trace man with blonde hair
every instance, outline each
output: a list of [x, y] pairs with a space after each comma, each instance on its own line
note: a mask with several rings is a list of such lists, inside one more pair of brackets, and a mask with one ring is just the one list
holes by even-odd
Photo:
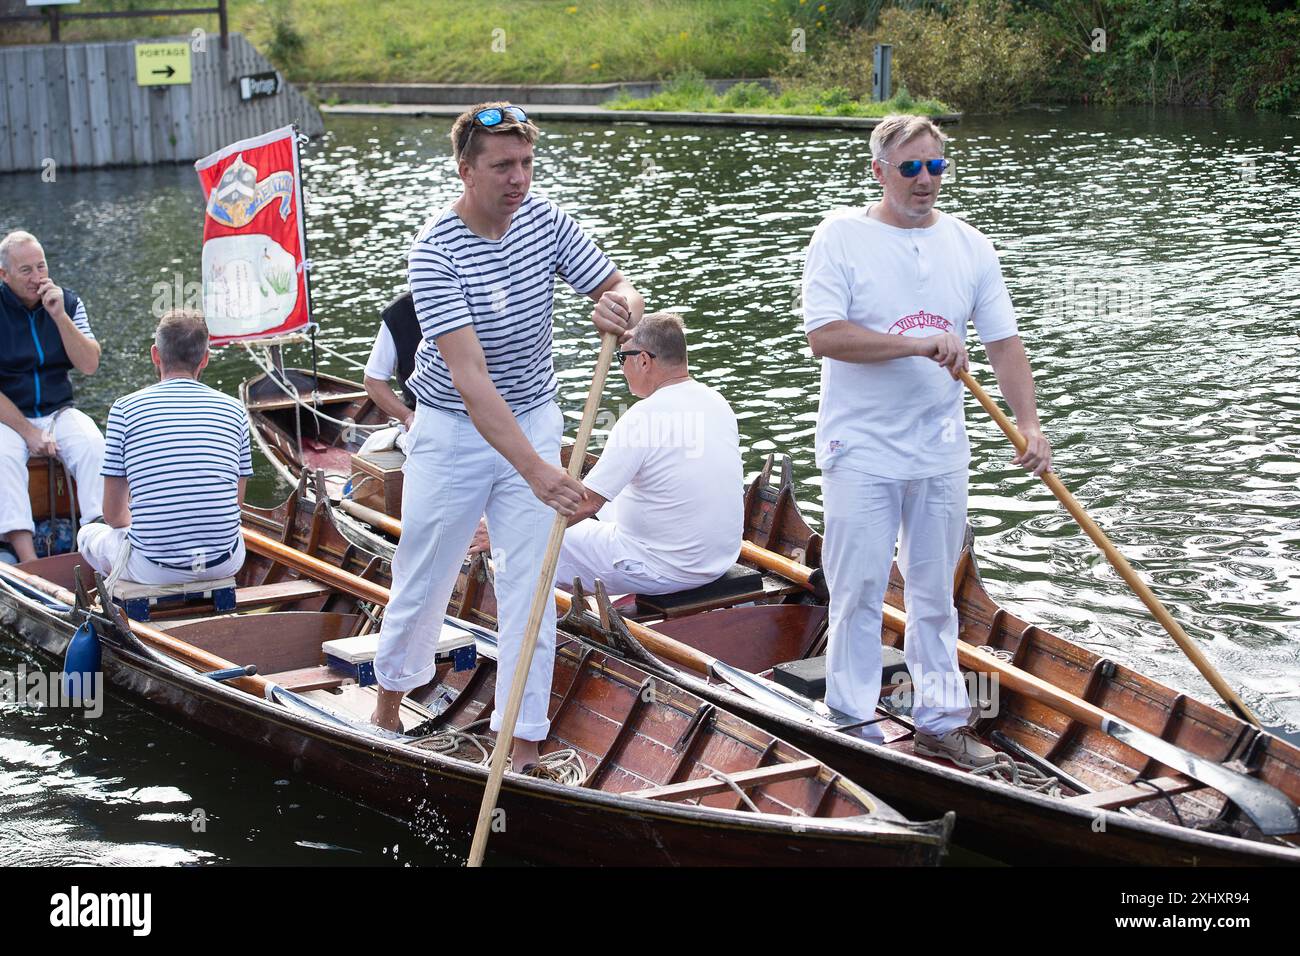
[[78, 537], [78, 549], [95, 570], [143, 585], [181, 584], [234, 577], [245, 559], [240, 516], [247, 479], [253, 475], [247, 413], [239, 401], [198, 382], [209, 359], [207, 326], [201, 312], [174, 309], [161, 318], [150, 353], [161, 381], [117, 400], [109, 411], [104, 469], [104, 522], [84, 526]]
[[[402, 696], [434, 678], [436, 644], [456, 579], [479, 520], [485, 514], [505, 558], [495, 575], [500, 639], [492, 729], [498, 730], [520, 652], [532, 596], [555, 511], [569, 516], [582, 501], [583, 487], [558, 466], [563, 424], [552, 352], [555, 276], [595, 302], [592, 318], [597, 331], [623, 335], [641, 319], [643, 298], [575, 222], [555, 204], [530, 192], [537, 130], [521, 107], [491, 102], [468, 110], [452, 124], [452, 150], [464, 191], [456, 201], [433, 215], [414, 238], [409, 257], [409, 283], [423, 339], [407, 386], [418, 399], [404, 464], [403, 533], [393, 561], [393, 594], [385, 614], [374, 664], [380, 693], [373, 719], [380, 727], [399, 730]], [[546, 739], [554, 649], [554, 605], [548, 601], [515, 732], [514, 767], [520, 771], [538, 759], [538, 742]]]
[[58, 457], [71, 472], [78, 491], [77, 499], [83, 520], [97, 519], [102, 513], [99, 476], [103, 455], [103, 439], [93, 420], [73, 406], [74, 395], [69, 373], [72, 369], [89, 376], [97, 371], [101, 350], [90, 329], [84, 302], [73, 290], [59, 287], [50, 277], [44, 251], [36, 237], [25, 231], [13, 231], [0, 240], [0, 395], [0, 533], [20, 561], [36, 560], [27, 466], [30, 455]]
[[[958, 622], [951, 589], [965, 527], [969, 453], [959, 372], [969, 367], [965, 343], [968, 322], [975, 327], [1029, 447], [1013, 461], [1038, 474], [1051, 467], [1051, 449], [1039, 425], [1031, 370], [1017, 330], [1015, 313], [991, 242], [973, 227], [934, 208], [946, 169], [944, 133], [926, 117], [892, 114], [871, 134], [872, 174], [884, 191], [878, 203], [830, 216], [816, 229], [808, 250], [803, 279], [804, 327], [813, 354], [823, 360], [815, 455], [823, 474], [825, 521], [824, 563], [830, 594], [826, 703], [863, 722], [872, 718], [880, 695], [882, 607], [896, 541], [907, 594], [906, 660], [912, 679], [917, 752], [973, 768], [993, 762], [994, 752], [975, 737], [969, 725], [970, 707], [956, 652]], [[879, 740], [879, 731], [869, 725], [861, 735]]]

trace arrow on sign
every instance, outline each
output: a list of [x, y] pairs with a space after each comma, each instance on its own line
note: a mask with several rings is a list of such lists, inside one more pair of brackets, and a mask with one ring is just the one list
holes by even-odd
[[153, 74], [162, 74], [170, 78], [176, 72], [174, 67], [169, 64], [165, 70], [155, 69], [150, 72]]

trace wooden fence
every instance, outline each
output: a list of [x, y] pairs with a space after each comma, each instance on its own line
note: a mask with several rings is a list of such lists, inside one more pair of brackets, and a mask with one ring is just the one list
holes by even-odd
[[[276, 95], [245, 101], [240, 98], [239, 77], [275, 69], [241, 34], [231, 33], [228, 48], [223, 50], [215, 35], [208, 37], [205, 51], [191, 51], [192, 80], [191, 84], [140, 87], [136, 84], [135, 44], [159, 40], [0, 47], [0, 172], [44, 169], [52, 161], [57, 169], [194, 161], [232, 142], [293, 123], [313, 137], [324, 132], [320, 112], [287, 82]], [[165, 41], [190, 44], [190, 36]]]

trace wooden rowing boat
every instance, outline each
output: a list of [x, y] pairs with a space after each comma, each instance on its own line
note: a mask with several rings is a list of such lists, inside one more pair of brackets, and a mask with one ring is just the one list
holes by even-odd
[[[80, 555], [66, 554], [0, 570], [0, 620], [34, 648], [61, 662], [77, 627], [90, 621], [99, 637], [104, 678], [111, 695], [134, 701], [209, 735], [282, 763], [320, 785], [419, 824], [420, 832], [469, 833], [488, 773], [476, 744], [462, 736], [491, 714], [496, 673], [494, 634], [465, 622], [447, 621], [451, 634], [469, 638], [478, 656], [467, 670], [443, 662], [432, 681], [403, 705], [408, 734], [391, 734], [368, 724], [375, 691], [325, 661], [322, 642], [366, 635], [374, 630], [374, 602], [302, 576], [293, 566], [302, 557], [280, 544], [305, 529], [304, 547], [367, 584], [381, 575], [381, 563], [326, 531], [324, 508], [309, 516], [296, 497], [278, 511], [249, 518], [250, 556], [239, 576], [236, 612], [223, 615], [192, 606], [156, 609], [147, 625], [98, 609], [95, 589], [74, 574]], [[501, 792], [502, 825], [492, 846], [512, 858], [575, 864], [893, 865], [938, 863], [952, 827], [952, 815], [931, 823], [913, 823], [829, 767], [741, 718], [634, 665], [565, 635], [558, 640], [552, 698], [552, 729], [542, 753], [572, 750], [582, 762], [574, 785], [509, 773]]]
[[254, 440], [280, 476], [295, 486], [301, 473], [323, 472], [331, 495], [337, 500], [351, 477], [352, 460], [372, 428], [381, 426], [388, 420], [358, 383], [321, 373], [314, 376], [309, 370], [278, 368], [277, 374], [263, 373], [240, 385], [240, 397], [248, 411]]
[[[912, 753], [910, 723], [902, 713], [877, 712], [887, 743], [879, 747], [838, 730], [814, 700], [794, 709], [746, 696], [686, 661], [651, 655], [633, 633], [639, 624], [736, 667], [770, 677], [775, 666], [825, 653], [825, 592], [768, 572], [753, 590], [719, 602], [707, 600], [663, 612], [632, 597], [593, 608], [575, 600], [560, 627], [752, 720], [864, 783], [915, 817], [956, 810], [960, 845], [1009, 862], [1216, 865], [1264, 863], [1300, 864], [1297, 836], [1265, 837], [1221, 793], [1173, 773], [1145, 755], [1020, 694], [1001, 688], [998, 711], [979, 721], [976, 729], [999, 749], [1056, 775], [1060, 796], [1038, 793]], [[1028, 623], [997, 605], [983, 586], [969, 531], [954, 585], [962, 641], [996, 651], [1016, 666], [1204, 759], [1238, 769], [1281, 790], [1292, 802], [1300, 800], [1300, 752], [1292, 744]], [[798, 564], [819, 565], [821, 540], [801, 516], [787, 466], [777, 478], [770, 460], [746, 493], [746, 539]], [[458, 614], [491, 625], [494, 611], [489, 571], [481, 560], [467, 563], [453, 604]], [[391, 557], [392, 538], [331, 510], [324, 524], [355, 545]], [[892, 608], [904, 609], [903, 580], [895, 566], [886, 600]], [[901, 650], [904, 635], [898, 627], [885, 627], [883, 643]]]
[[[882, 792], [911, 814], [924, 815], [955, 809], [963, 821], [960, 843], [995, 857], [1025, 862], [1106, 862], [1192, 864], [1270, 862], [1300, 863], [1296, 837], [1264, 837], [1218, 792], [1173, 774], [1149, 757], [1020, 694], [1001, 690], [999, 713], [979, 721], [978, 730], [999, 749], [1059, 778], [1061, 797], [1046, 797], [912, 753], [910, 725], [902, 714], [877, 713], [887, 744], [879, 747], [841, 732], [814, 708], [807, 715], [736, 693], [705, 673], [686, 656], [666, 660], [649, 653], [627, 631], [642, 623], [694, 650], [767, 677], [776, 666], [825, 654], [827, 593], [819, 577], [822, 541], [800, 514], [787, 461], [774, 476], [771, 459], [745, 493], [745, 538], [751, 545], [814, 570], [811, 588], [770, 570], [744, 589], [671, 604], [629, 596], [596, 613], [575, 605], [561, 625], [750, 718]], [[954, 586], [962, 641], [999, 653], [1016, 666], [1202, 758], [1236, 767], [1279, 788], [1292, 802], [1300, 800], [1300, 750], [1281, 739], [1022, 620], [996, 604], [982, 584], [969, 530]], [[495, 607], [487, 571], [481, 561], [465, 568], [453, 607], [469, 617], [491, 624]], [[388, 558], [392, 555], [393, 537], [347, 513], [332, 512], [328, 522], [357, 547]], [[895, 565], [886, 601], [892, 608], [904, 609], [903, 580]], [[892, 648], [903, 647], [901, 628], [886, 626], [881, 639]], [[315, 481], [321, 499], [338, 500], [334, 485]]]

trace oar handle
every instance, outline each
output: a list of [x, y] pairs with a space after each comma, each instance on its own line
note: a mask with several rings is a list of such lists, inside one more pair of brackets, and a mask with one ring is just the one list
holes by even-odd
[[[1079, 525], [1100, 549], [1111, 564], [1219, 695], [1238, 716], [1259, 727], [1259, 720], [1167, 610], [1135, 570], [1054, 473], [1045, 471], [1040, 477]], [[1027, 441], [1015, 425], [979, 384], [968, 371], [961, 371], [961, 379], [1019, 452], [1024, 452]]]

